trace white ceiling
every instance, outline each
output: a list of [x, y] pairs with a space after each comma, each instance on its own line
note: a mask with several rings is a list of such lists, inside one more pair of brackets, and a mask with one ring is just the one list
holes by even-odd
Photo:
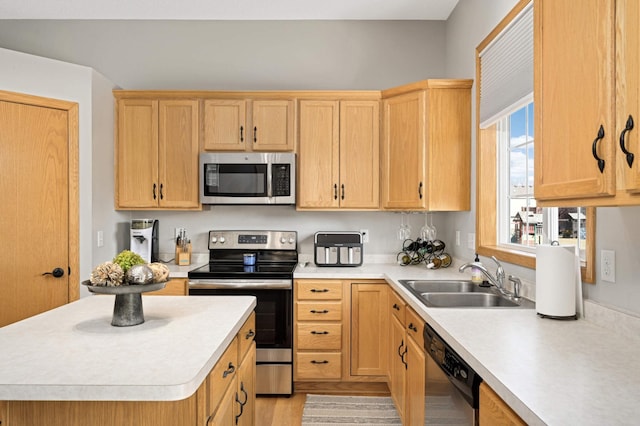
[[446, 20], [459, 0], [0, 0], [0, 19], [128, 19], [151, 20], [161, 19], [176, 20]]

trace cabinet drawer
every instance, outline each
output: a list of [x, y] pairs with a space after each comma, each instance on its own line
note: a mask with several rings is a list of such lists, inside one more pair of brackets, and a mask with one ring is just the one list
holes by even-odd
[[310, 352], [302, 353], [298, 352], [295, 357], [296, 363], [296, 376], [297, 380], [319, 379], [341, 379], [341, 366], [342, 352]]
[[295, 303], [296, 309], [296, 319], [299, 321], [341, 321], [342, 317], [342, 302], [336, 301], [329, 302], [321, 301], [299, 301]]
[[303, 281], [297, 281], [296, 296], [297, 300], [342, 300], [342, 282], [338, 280], [305, 280]]
[[238, 340], [236, 336], [212, 370], [208, 377], [208, 412], [211, 412], [220, 402], [222, 397], [225, 393], [226, 389], [235, 377], [238, 366]]
[[255, 337], [255, 312], [250, 315], [238, 333], [238, 360], [243, 359], [247, 351], [250, 347]]
[[405, 316], [406, 304], [399, 296], [396, 292], [392, 291], [389, 297], [389, 305], [393, 314], [400, 322], [403, 326], [405, 323]]
[[407, 335], [412, 337], [415, 342], [422, 348], [424, 347], [424, 341], [423, 330], [425, 321], [411, 308], [406, 308], [406, 327]]
[[341, 349], [341, 340], [342, 336], [341, 332], [342, 328], [342, 324], [313, 323], [297, 324], [297, 349], [317, 349], [326, 350]]
[[145, 295], [188, 295], [187, 284], [187, 279], [179, 278], [171, 279], [167, 282], [165, 287], [162, 289], [147, 293]]

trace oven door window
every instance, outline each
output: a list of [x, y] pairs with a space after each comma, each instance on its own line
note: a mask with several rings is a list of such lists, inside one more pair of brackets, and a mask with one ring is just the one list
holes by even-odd
[[204, 189], [204, 196], [253, 197], [263, 197], [267, 196], [267, 164], [204, 164], [204, 171], [205, 180]]

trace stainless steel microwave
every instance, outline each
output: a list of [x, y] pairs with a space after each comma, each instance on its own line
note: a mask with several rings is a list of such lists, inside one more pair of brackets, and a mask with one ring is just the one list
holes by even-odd
[[200, 153], [199, 161], [201, 173], [200, 188], [200, 200], [202, 204], [295, 204], [296, 158], [294, 153], [257, 153]]

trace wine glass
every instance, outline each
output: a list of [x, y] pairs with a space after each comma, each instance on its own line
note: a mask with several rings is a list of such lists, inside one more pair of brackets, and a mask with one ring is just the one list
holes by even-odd
[[401, 223], [398, 229], [397, 234], [399, 240], [404, 241], [410, 238], [411, 233], [411, 229], [409, 224], [405, 223], [406, 212], [401, 212]]
[[428, 224], [428, 212], [424, 213], [425, 222], [420, 231], [420, 237], [423, 241], [427, 241], [430, 240], [431, 232], [431, 230]]
[[430, 233], [429, 231], [430, 240], [433, 241], [436, 239], [437, 235], [437, 230], [435, 226], [433, 224], [433, 214], [431, 213], [429, 213], [430, 219], [430, 227], [429, 225]]

